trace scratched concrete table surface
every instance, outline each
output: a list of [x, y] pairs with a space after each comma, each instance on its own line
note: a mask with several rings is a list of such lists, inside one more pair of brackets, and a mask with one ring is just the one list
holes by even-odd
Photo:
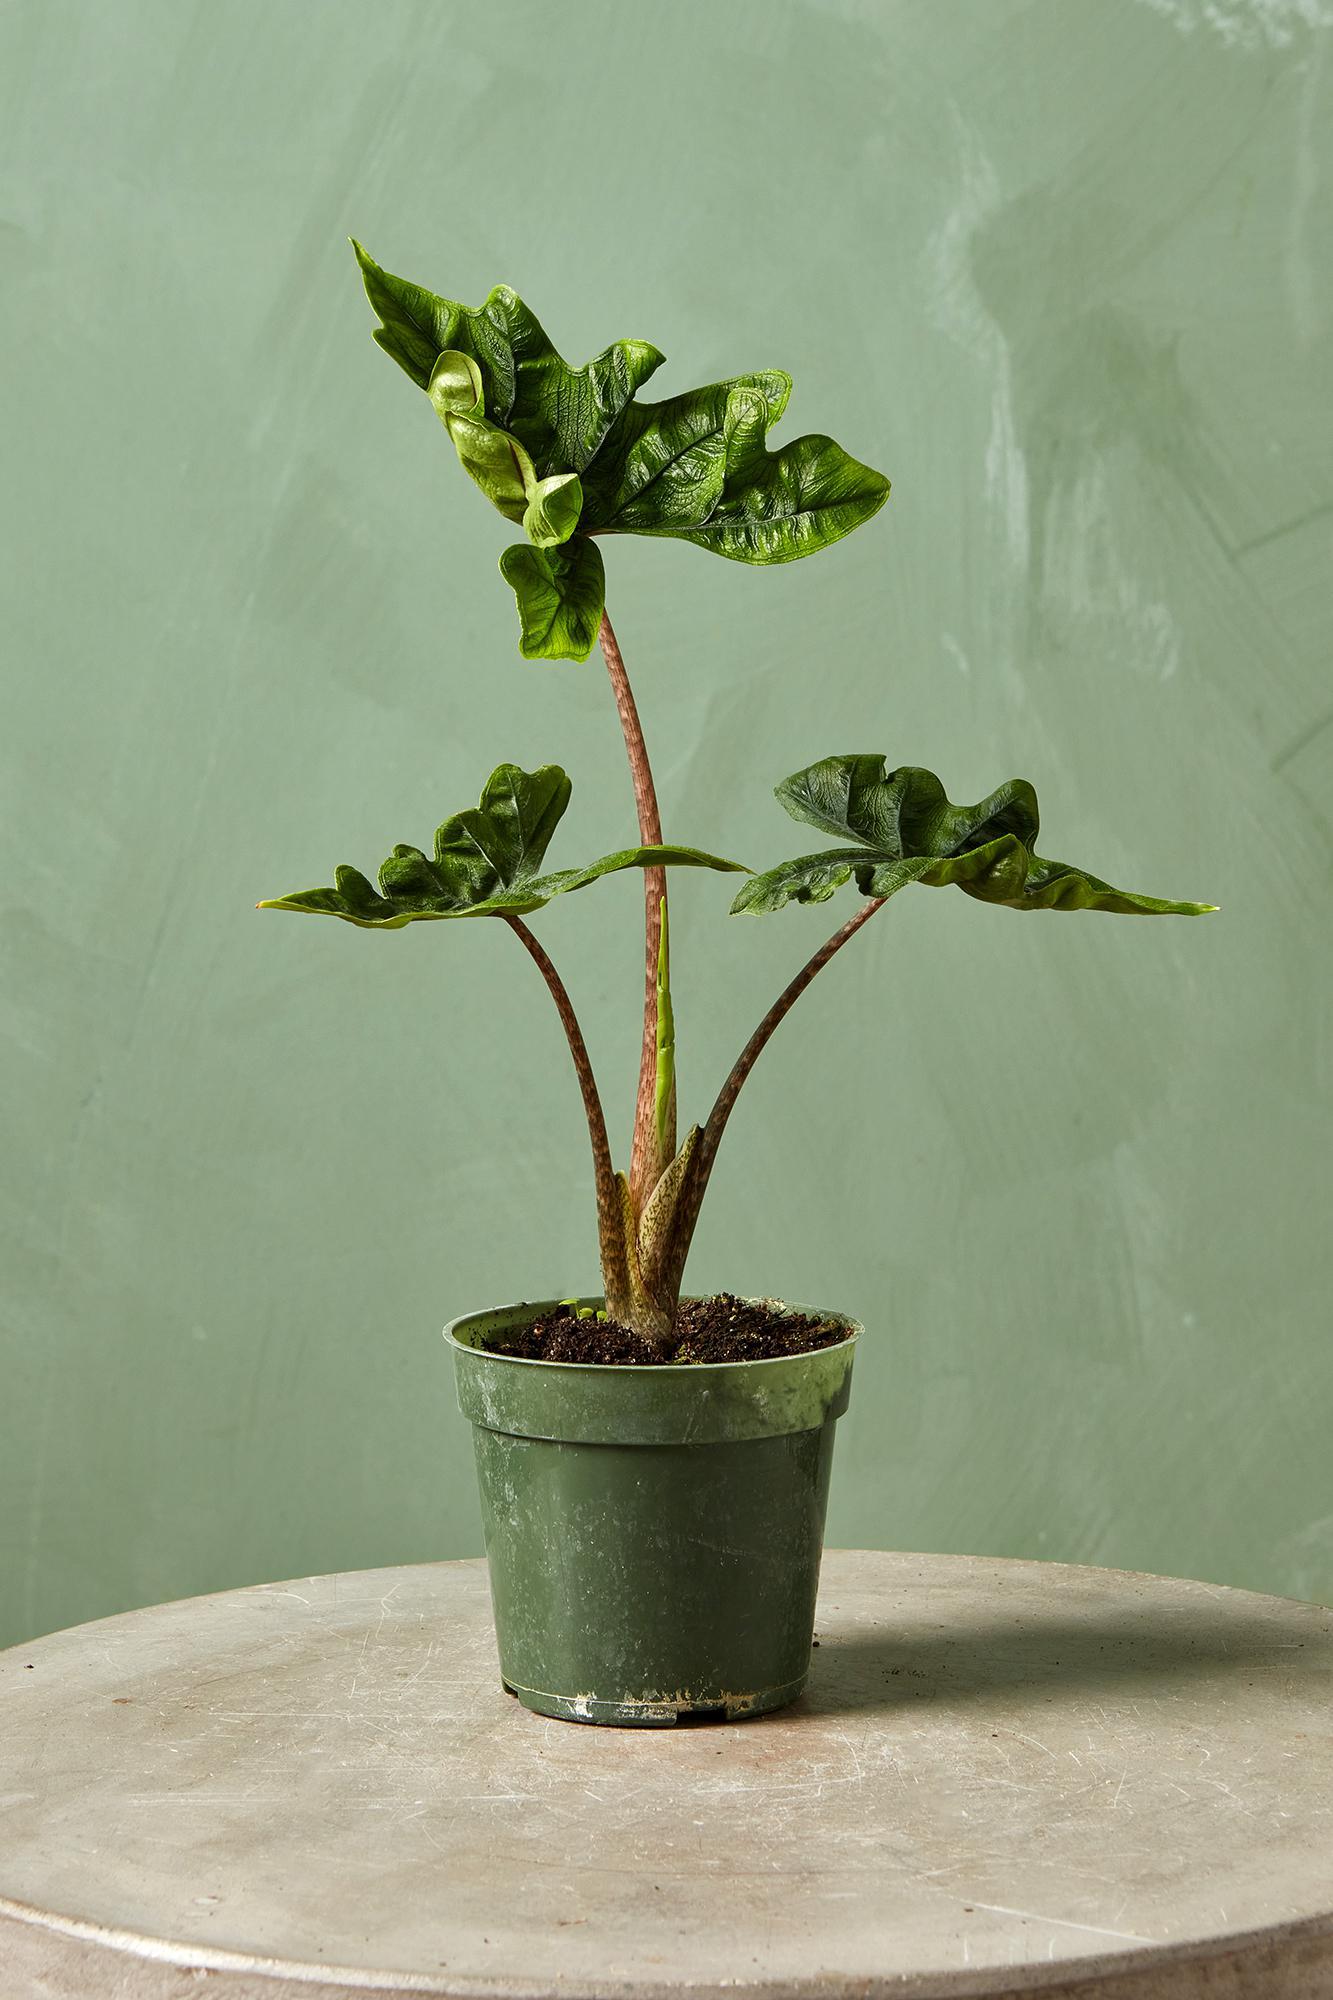
[[154, 2000], [216, 1993], [228, 2000], [345, 2000], [348, 1994], [631, 1997], [961, 1995], [1146, 1996], [1333, 1996], [1333, 1611], [1214, 1586], [1096, 1568], [952, 1556], [828, 1553], [811, 1685], [798, 1705], [760, 1721], [637, 1731], [554, 1723], [528, 1713], [498, 1687], [484, 1563], [445, 1563], [262, 1586], [113, 1617], [0, 1653], [0, 1996]]

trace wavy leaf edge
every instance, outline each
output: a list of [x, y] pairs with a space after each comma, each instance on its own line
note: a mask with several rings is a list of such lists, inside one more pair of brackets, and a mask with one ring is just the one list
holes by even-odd
[[[792, 380], [780, 369], [729, 378], [650, 404], [636, 401], [639, 391], [665, 358], [651, 343], [622, 339], [576, 370], [560, 356], [531, 310], [509, 285], [495, 286], [478, 309], [449, 300], [386, 271], [352, 238], [370, 303], [380, 319], [374, 339], [430, 396], [471, 476], [506, 517], [521, 524], [537, 548], [569, 547], [592, 536], [633, 533], [683, 540], [730, 559], [761, 566], [786, 563], [830, 546], [877, 513], [889, 495], [890, 481], [820, 432], [807, 434], [769, 450], [767, 433], [785, 411]], [[568, 645], [550, 649], [525, 631], [522, 650], [528, 658], [586, 658]]]
[[1119, 890], [1088, 871], [1036, 854], [1039, 816], [1036, 791], [1027, 780], [1009, 780], [974, 806], [954, 806], [937, 776], [923, 767], [901, 766], [889, 771], [883, 754], [865, 753], [823, 758], [786, 778], [774, 790], [790, 816], [855, 841], [857, 845], [804, 855], [751, 876], [732, 902], [731, 914], [769, 914], [789, 903], [822, 903], [853, 878], [862, 894], [882, 901], [913, 882], [929, 887], [957, 886], [976, 899], [1016, 909], [1097, 910], [1120, 914], [1204, 915], [1220, 906], [1150, 897]]
[[529, 773], [514, 764], [501, 764], [486, 781], [479, 805], [449, 816], [436, 830], [433, 856], [405, 843], [397, 846], [378, 871], [379, 890], [359, 869], [345, 864], [336, 868], [334, 884], [261, 901], [256, 907], [334, 916], [365, 929], [400, 929], [412, 922], [530, 914], [560, 896], [626, 869], [684, 865], [726, 872], [747, 872], [745, 865], [684, 844], [665, 843], [621, 849], [580, 868], [539, 873], [548, 844], [568, 805], [572, 784], [560, 765], [547, 765]]

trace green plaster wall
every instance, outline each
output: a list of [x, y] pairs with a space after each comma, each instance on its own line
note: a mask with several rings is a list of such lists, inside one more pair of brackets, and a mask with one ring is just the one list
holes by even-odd
[[[1140, 890], [1221, 902], [1202, 923], [1013, 916], [954, 895], [907, 892], [830, 971], [778, 1037], [733, 1121], [691, 1270], [695, 1287], [771, 1291], [859, 1310], [870, 1330], [841, 1444], [830, 1537], [843, 1543], [1047, 1555], [1333, 1598], [1329, 1173], [1331, 686], [1328, 588], [1333, 550], [1333, 14], [1311, 0], [674, 0], [670, 6], [333, 0], [12, 0], [0, 13], [0, 198], [5, 356], [3, 1057], [0, 1636], [13, 1639], [143, 1602], [262, 1579], [476, 1551], [472, 1467], [437, 1329], [456, 1310], [595, 1283], [588, 1166], [573, 1075], [540, 984], [502, 926], [366, 934], [253, 912], [254, 901], [423, 836], [501, 760], [564, 762], [576, 781], [563, 858], [618, 846], [632, 824], [617, 729], [600, 666], [524, 666], [496, 557], [507, 530], [469, 490], [426, 403], [376, 350], [346, 240], [463, 300], [513, 282], [575, 360], [628, 333], [665, 349], [662, 391], [772, 363], [796, 377], [783, 435], [825, 428], [894, 477], [888, 509], [832, 553], [768, 574], [645, 540], [611, 550], [610, 601], [654, 748], [668, 834], [763, 862], [792, 850], [772, 783], [815, 755], [861, 747], [937, 768], [961, 799], [1019, 773], [1039, 785], [1051, 849]], [[728, 923], [725, 879], [681, 878], [674, 927], [683, 1110], [700, 1111], [757, 1014], [832, 923], [828, 910]], [[636, 1059], [637, 883], [619, 878], [536, 919], [577, 996], [621, 1137]]]

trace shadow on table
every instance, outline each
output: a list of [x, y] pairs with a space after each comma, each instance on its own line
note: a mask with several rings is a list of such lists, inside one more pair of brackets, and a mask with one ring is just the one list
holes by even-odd
[[1150, 1608], [1109, 1608], [1102, 1614], [1018, 1620], [998, 1612], [992, 1622], [952, 1631], [895, 1630], [888, 1617], [882, 1627], [820, 1639], [803, 1705], [812, 1713], [904, 1706], [942, 1699], [952, 1704], [1001, 1696], [1042, 1700], [1058, 1689], [1077, 1688], [1133, 1697], [1193, 1678], [1299, 1672], [1307, 1658], [1327, 1670], [1326, 1648], [1293, 1640], [1267, 1620], [1238, 1618], [1234, 1610], [1212, 1612], [1202, 1604], [1191, 1611], [1187, 1628], [1176, 1608], [1155, 1620]]

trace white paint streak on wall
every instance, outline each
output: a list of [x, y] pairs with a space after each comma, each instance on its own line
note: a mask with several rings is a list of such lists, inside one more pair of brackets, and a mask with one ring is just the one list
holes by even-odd
[[1124, 1140], [1111, 1150], [1109, 1165], [1126, 1251], [1124, 1262], [1125, 1279], [1133, 1298], [1135, 1324], [1132, 1330], [1138, 1355], [1157, 1355], [1170, 1346], [1176, 1313], [1169, 1285], [1171, 1267], [1168, 1212], [1164, 1209], [1159, 1182], [1140, 1146]]
[[971, 669], [969, 660], [963, 648], [953, 633], [944, 630], [941, 635], [941, 641], [947, 655], [963, 677], [970, 677]]
[[1117, 543], [1115, 502], [1108, 489], [1107, 462], [1100, 456], [1087, 455], [1079, 466], [1071, 487], [1061, 491], [1059, 507], [1050, 508], [1044, 526], [1047, 588], [1060, 601], [1067, 617], [1093, 620], [1108, 633], [1125, 635], [1116, 649], [1135, 670], [1164, 681], [1176, 674], [1181, 656], [1177, 627], [1165, 602], [1144, 595], [1138, 575]]
[[1311, 209], [1318, 186], [1319, 171], [1315, 144], [1316, 110], [1328, 49], [1328, 41], [1316, 37], [1306, 67], [1296, 124], [1294, 190], [1285, 246], [1284, 269], [1292, 317], [1299, 340], [1308, 349], [1323, 332], [1329, 315], [1320, 308], [1309, 239]]
[[985, 456], [986, 492], [1001, 521], [1013, 569], [1025, 577], [1029, 555], [1027, 466], [1016, 434], [1011, 361], [1007, 342], [980, 297], [971, 271], [970, 246], [976, 232], [999, 208], [1001, 199], [998, 178], [976, 135], [954, 105], [953, 116], [960, 143], [962, 182], [960, 197], [930, 244], [933, 316], [938, 326], [987, 362], [992, 374], [991, 428]]
[[1201, 28], [1213, 32], [1226, 47], [1249, 51], [1289, 47], [1300, 30], [1333, 27], [1333, 0], [1139, 0], [1144, 5], [1168, 19], [1181, 33], [1190, 34]]
[[[943, 331], [979, 358], [990, 384], [990, 428], [984, 458], [985, 489], [1010, 587], [996, 592], [1003, 617], [992, 664], [1003, 674], [1011, 699], [1027, 708], [1026, 722], [1039, 733], [1037, 747], [1056, 753], [1057, 745], [1042, 741], [1041, 719], [1030, 710], [1019, 660], [1030, 644], [1029, 596], [1040, 597], [1036, 613], [1050, 612], [1059, 628], [1094, 626], [1140, 672], [1164, 682], [1178, 671], [1181, 639], [1167, 604], [1145, 592], [1135, 557], [1120, 546], [1116, 525], [1118, 513], [1105, 450], [1099, 441], [1079, 454], [1072, 429], [1057, 484], [1034, 499], [1015, 379], [1024, 362], [981, 296], [973, 269], [974, 241], [1003, 209], [998, 173], [956, 105], [951, 110], [959, 142], [961, 187], [944, 222], [930, 240], [928, 276], [932, 319]], [[1039, 537], [1037, 573], [1033, 574], [1034, 539]]]
[[1038, 755], [1053, 749], [1029, 691], [1022, 664], [1026, 649], [1026, 606], [1030, 583], [1030, 493], [1028, 469], [1016, 418], [1013, 359], [1008, 339], [981, 296], [972, 267], [974, 239], [1003, 207], [997, 171], [955, 102], [949, 105], [959, 145], [960, 186], [944, 221], [928, 240], [927, 261], [928, 310], [933, 323], [977, 359], [990, 398], [990, 424], [984, 456], [984, 491], [990, 517], [994, 560], [985, 597], [987, 624], [984, 641], [990, 672], [999, 676], [1012, 707], [1022, 713], [1029, 740]]

